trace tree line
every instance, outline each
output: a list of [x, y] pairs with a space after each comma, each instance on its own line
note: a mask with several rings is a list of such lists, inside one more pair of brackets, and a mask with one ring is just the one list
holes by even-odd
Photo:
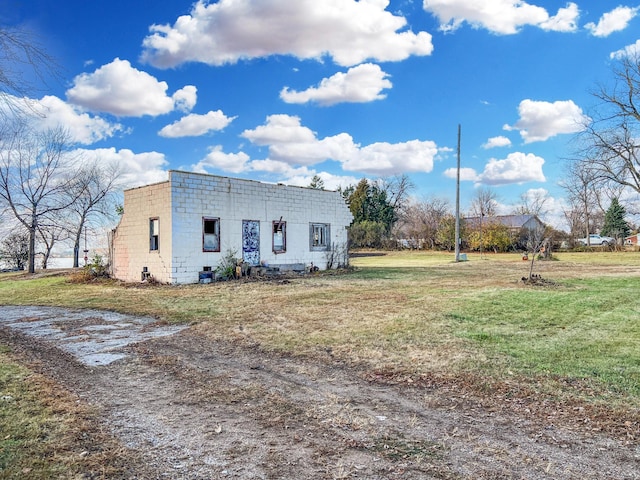
[[[620, 212], [637, 215], [640, 211], [636, 205], [640, 190], [640, 49], [623, 56], [613, 63], [611, 81], [599, 85], [592, 95], [598, 102], [583, 126], [583, 130], [576, 138], [577, 146], [574, 158], [567, 159], [565, 180], [561, 183], [567, 194], [569, 204], [564, 213], [572, 233], [583, 236], [599, 231], [603, 234], [616, 237], [627, 235], [630, 226], [620, 219]], [[612, 216], [618, 219], [613, 222]]]
[[36, 255], [42, 255], [41, 267], [45, 269], [55, 245], [65, 241], [74, 246], [73, 266], [78, 267], [81, 240], [87, 229], [114, 211], [112, 203], [119, 175], [117, 166], [86, 158], [78, 154], [70, 134], [62, 127], [43, 129], [38, 126], [41, 115], [28, 98], [36, 89], [27, 79], [30, 75], [46, 83], [46, 78], [60, 79], [59, 68], [33, 34], [23, 29], [11, 29], [0, 26], [0, 234], [4, 238], [0, 244], [0, 259], [12, 266], [34, 273]]
[[45, 268], [55, 246], [62, 242], [73, 244], [73, 266], [78, 268], [81, 242], [86, 229], [98, 224], [102, 219], [111, 217], [115, 211], [113, 203], [119, 175], [117, 166], [87, 159], [75, 152], [69, 134], [61, 127], [43, 131], [33, 126], [28, 117], [14, 117], [7, 121], [3, 120], [0, 129], [0, 213], [4, 230], [10, 231], [0, 246], [0, 259], [20, 269], [26, 268], [31, 273], [35, 272], [36, 256], [40, 254], [42, 259], [41, 268]]
[[[369, 248], [388, 249], [405, 248], [454, 251], [455, 247], [455, 215], [448, 199], [432, 197], [420, 200], [409, 195], [414, 187], [406, 175], [374, 181], [364, 178], [356, 184], [339, 190], [348, 205], [353, 216], [353, 222], [349, 228], [349, 248]], [[542, 243], [545, 238], [551, 248], [577, 246], [576, 239], [583, 236], [582, 224], [571, 232], [561, 231], [545, 224], [544, 220], [549, 213], [547, 206], [550, 199], [547, 194], [541, 193], [522, 195], [518, 203], [514, 205], [508, 215], [498, 215], [498, 195], [487, 186], [476, 190], [468, 210], [461, 214], [460, 225], [461, 247], [467, 250], [484, 252], [536, 251], [534, 244]], [[597, 231], [603, 235], [614, 237], [620, 246], [633, 228], [626, 220], [626, 210], [617, 197], [612, 197], [606, 210], [602, 210], [598, 215], [591, 206], [591, 227], [597, 226]], [[325, 188], [317, 177], [309, 187], [315, 188]], [[521, 222], [523, 227], [519, 228], [517, 222]]]

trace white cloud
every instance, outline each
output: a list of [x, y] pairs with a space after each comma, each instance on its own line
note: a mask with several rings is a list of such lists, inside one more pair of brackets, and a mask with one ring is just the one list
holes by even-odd
[[[27, 102], [28, 108], [36, 114], [32, 118], [39, 129], [45, 130], [51, 128], [63, 127], [69, 133], [72, 142], [88, 145], [113, 136], [117, 132], [123, 130], [123, 125], [116, 123], [111, 123], [100, 117], [91, 115], [67, 103], [55, 96], [48, 95], [39, 100], [29, 99], [22, 99], [23, 102]], [[22, 100], [8, 95], [7, 101], [16, 103]]]
[[640, 7], [630, 8], [632, 7], [618, 6], [613, 10], [602, 15], [597, 24], [591, 22], [586, 24], [585, 28], [589, 30], [593, 36], [600, 37], [606, 37], [615, 32], [623, 30], [627, 27], [629, 23], [638, 13]]
[[491, 185], [498, 185], [523, 183], [533, 181], [545, 182], [546, 180], [542, 170], [544, 159], [533, 154], [526, 154], [519, 152], [515, 152], [508, 155], [506, 159], [490, 159], [486, 165], [483, 173], [479, 175], [477, 181], [484, 184]]
[[207, 157], [192, 167], [193, 171], [200, 173], [209, 173], [209, 169], [217, 169], [235, 173], [256, 172], [271, 174], [277, 176], [280, 182], [285, 184], [305, 187], [309, 185], [314, 175], [318, 175], [323, 180], [325, 189], [332, 190], [357, 184], [359, 177], [335, 175], [327, 172], [318, 172], [305, 166], [293, 166], [283, 161], [267, 159], [249, 161], [249, 157], [245, 153], [231, 154], [225, 154], [220, 146], [215, 146]]
[[548, 198], [549, 193], [547, 189], [543, 188], [531, 188], [521, 195], [526, 198], [530, 203], [534, 202], [538, 199], [543, 198]]
[[245, 130], [241, 136], [249, 139], [252, 143], [263, 146], [275, 143], [288, 143], [292, 144], [299, 143], [307, 143], [315, 141], [316, 137], [315, 133], [310, 129], [301, 125], [299, 117], [282, 114], [268, 115], [266, 125], [257, 126], [254, 130]]
[[504, 130], [519, 130], [523, 140], [527, 143], [546, 140], [559, 134], [575, 133], [581, 131], [589, 118], [583, 114], [582, 109], [571, 100], [554, 102], [536, 101], [525, 99], [520, 104], [518, 108], [520, 118], [513, 126], [505, 125]]
[[288, 177], [285, 181], [286, 184], [305, 187], [310, 185], [313, 176], [317, 174], [323, 181], [325, 190], [337, 190], [341, 187], [343, 189], [351, 185], [357, 185], [360, 179], [352, 176], [340, 176], [325, 172], [311, 172], [305, 175], [301, 174]]
[[345, 133], [319, 139], [314, 132], [307, 127], [301, 125], [299, 118], [287, 115], [272, 115], [267, 118], [267, 123], [252, 130], [247, 130], [241, 135], [257, 145], [269, 147], [269, 160], [283, 162], [289, 165], [308, 166], [328, 160], [340, 161], [344, 170], [381, 175], [389, 175], [406, 172], [430, 172], [433, 167], [433, 160], [439, 150], [434, 142], [414, 140], [395, 144], [381, 142], [362, 147], [354, 142], [351, 136]]
[[197, 101], [197, 87], [190, 85], [188, 85], [178, 90], [173, 94], [172, 99], [174, 100], [175, 108], [183, 112], [188, 112], [192, 110], [195, 105]]
[[626, 57], [631, 58], [640, 55], [640, 40], [637, 40], [635, 44], [629, 45], [620, 50], [611, 53], [610, 56], [611, 59], [622, 59]]
[[315, 102], [324, 106], [328, 106], [343, 102], [358, 103], [370, 102], [375, 100], [384, 99], [387, 95], [381, 94], [382, 90], [392, 88], [392, 83], [387, 79], [388, 75], [378, 65], [367, 63], [351, 68], [345, 73], [340, 72], [321, 81], [318, 87], [312, 87], [300, 92], [291, 90], [287, 86], [280, 92], [280, 96], [286, 103], [300, 103]]
[[433, 161], [438, 151], [436, 144], [431, 141], [414, 140], [395, 144], [380, 142], [369, 145], [359, 149], [353, 157], [343, 162], [343, 169], [350, 171], [357, 171], [379, 175], [392, 175], [411, 172], [431, 172], [433, 168]]
[[527, 198], [535, 202], [535, 199], [541, 198], [545, 198], [543, 210], [539, 215], [541, 220], [557, 229], [567, 229], [567, 223], [565, 213], [568, 206], [565, 199], [551, 196], [547, 190], [543, 188], [527, 189], [522, 195]]
[[222, 147], [218, 145], [210, 149], [210, 151], [205, 158], [195, 165], [191, 166], [195, 172], [206, 173], [208, 168], [217, 169], [237, 174], [248, 170], [248, 163], [250, 158], [245, 152], [233, 153], [227, 153], [223, 152]]
[[357, 65], [369, 59], [380, 61], [399, 61], [414, 55], [430, 55], [433, 49], [431, 34], [424, 32], [414, 33], [406, 28], [406, 19], [386, 11], [389, 0], [295, 0], [221, 0], [215, 3], [199, 0], [193, 7], [189, 15], [180, 16], [173, 25], [152, 25], [148, 36], [144, 38], [142, 60], [160, 68], [171, 68], [186, 62], [200, 62], [212, 65], [235, 63], [239, 60], [257, 58], [273, 55], [292, 55], [301, 59], [319, 59], [328, 55], [338, 64], [345, 66]]
[[512, 145], [510, 139], [504, 136], [497, 136], [488, 139], [486, 143], [481, 146], [485, 149], [489, 149], [499, 147], [507, 147]]
[[279, 182], [284, 184], [305, 187], [309, 185], [314, 175], [318, 175], [323, 181], [326, 190], [335, 190], [357, 184], [359, 177], [335, 175], [327, 172], [317, 172], [305, 166], [296, 167], [284, 162], [270, 159], [249, 161], [248, 156], [243, 153], [235, 154], [225, 154], [219, 146], [213, 148], [207, 158], [192, 167], [195, 172], [208, 174], [210, 169], [219, 169], [236, 173], [251, 172], [257, 172], [275, 175], [279, 178]]
[[466, 22], [476, 28], [484, 28], [496, 34], [515, 34], [525, 25], [537, 26], [545, 30], [564, 31], [575, 31], [579, 11], [577, 5], [571, 1], [565, 8], [560, 8], [555, 16], [551, 17], [545, 8], [530, 4], [521, 0], [485, 0], [481, 1], [467, 0], [423, 0], [423, 9], [434, 14], [440, 21], [440, 31], [454, 31]]
[[90, 149], [79, 149], [74, 152], [80, 156], [92, 160], [96, 160], [102, 163], [113, 164], [118, 164], [122, 172], [118, 182], [126, 188], [129, 188], [167, 180], [167, 170], [168, 162], [162, 153], [154, 152], [145, 152], [137, 154], [128, 149], [117, 150], [113, 148]]
[[241, 135], [257, 145], [269, 147], [269, 159], [285, 162], [292, 165], [312, 165], [328, 159], [343, 161], [353, 156], [358, 147], [354, 143], [350, 135], [343, 133], [322, 139], [318, 139], [313, 131], [307, 127], [301, 125], [299, 117], [280, 114], [267, 117], [267, 123], [252, 130], [245, 130]]
[[196, 102], [196, 88], [192, 86], [186, 86], [178, 91], [171, 97], [167, 95], [168, 85], [145, 72], [135, 69], [128, 61], [117, 58], [110, 63], [102, 66], [90, 74], [86, 73], [74, 77], [74, 86], [65, 92], [70, 102], [90, 110], [110, 113], [117, 116], [128, 116], [139, 117], [145, 115], [155, 116], [170, 112], [177, 108], [183, 111], [191, 109]]
[[[471, 181], [475, 182], [478, 181], [478, 175], [474, 168], [464, 167], [460, 169], [460, 181]], [[450, 168], [445, 170], [443, 174], [447, 177], [453, 179], [457, 179], [457, 168]]]
[[544, 30], [562, 32], [575, 32], [577, 29], [577, 23], [579, 16], [579, 9], [577, 4], [573, 3], [568, 3], [566, 8], [560, 8], [555, 16], [549, 18], [547, 21], [543, 22], [538, 26]]
[[159, 135], [164, 137], [173, 138], [192, 136], [198, 136], [203, 135], [210, 131], [217, 131], [223, 129], [233, 121], [237, 117], [228, 117], [220, 110], [215, 111], [211, 111], [204, 115], [194, 114], [190, 114], [171, 124], [164, 127], [159, 131]]
[[250, 166], [253, 171], [267, 172], [269, 173], [276, 174], [280, 177], [290, 178], [296, 176], [310, 176], [312, 171], [305, 166], [299, 167], [295, 167], [285, 162], [268, 159], [265, 160], [255, 160], [250, 162]]

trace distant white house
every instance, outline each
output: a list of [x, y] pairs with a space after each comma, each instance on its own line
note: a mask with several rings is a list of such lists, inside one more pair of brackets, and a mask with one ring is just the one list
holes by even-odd
[[321, 269], [326, 268], [328, 255], [335, 246], [346, 248], [348, 227], [352, 220], [352, 215], [340, 193], [336, 192], [170, 170], [167, 181], [124, 191], [124, 211], [119, 224], [112, 233], [111, 246], [112, 273], [114, 277], [126, 281], [139, 281], [145, 277], [152, 277], [161, 283], [182, 284], [199, 282], [200, 272], [215, 269], [230, 251], [249, 265], [276, 265], [282, 268], [313, 265]]

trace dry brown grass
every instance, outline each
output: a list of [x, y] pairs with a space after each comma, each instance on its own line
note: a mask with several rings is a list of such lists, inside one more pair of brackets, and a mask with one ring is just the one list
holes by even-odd
[[[375, 366], [401, 364], [406, 365], [419, 364], [428, 368], [444, 369], [470, 355], [463, 341], [447, 335], [448, 323], [442, 316], [454, 303], [475, 296], [480, 290], [520, 289], [519, 278], [526, 269], [521, 262], [487, 261], [484, 265], [442, 263], [443, 257], [435, 257], [441, 262], [426, 268], [422, 266], [408, 272], [403, 263], [390, 267], [406, 269], [396, 275], [385, 276], [380, 270], [371, 277], [366, 276], [368, 265], [361, 266], [355, 274], [339, 276], [320, 276], [300, 278], [284, 286], [273, 282], [224, 284], [215, 285], [208, 289], [220, 303], [221, 314], [200, 318], [200, 332], [211, 337], [224, 338], [230, 335], [247, 342], [257, 342], [265, 348], [291, 352], [298, 355], [325, 354], [355, 363], [365, 362]], [[198, 297], [197, 288], [182, 292], [181, 300]], [[571, 266], [562, 265], [567, 272], [575, 271]]]
[[[546, 286], [526, 286], [520, 279], [528, 273], [528, 265], [517, 255], [470, 255], [468, 262], [454, 263], [452, 254], [394, 252], [386, 255], [354, 258], [355, 271], [347, 274], [323, 274], [268, 281], [242, 281], [190, 286], [128, 285], [112, 281], [70, 283], [65, 277], [16, 275], [0, 276], [0, 303], [52, 305], [113, 310], [156, 317], [162, 322], [190, 322], [202, 336], [253, 348], [237, 350], [284, 353], [285, 357], [304, 356], [306, 373], [314, 374], [312, 366], [335, 363], [358, 367], [356, 372], [371, 383], [401, 385], [425, 394], [425, 406], [450, 407], [475, 405], [494, 411], [507, 410], [534, 422], [544, 419], [578, 428], [588, 418], [591, 428], [634, 443], [640, 437], [638, 409], [640, 395], [634, 393], [638, 350], [625, 343], [627, 364], [618, 358], [595, 366], [599, 372], [591, 377], [592, 365], [569, 365], [575, 369], [560, 372], [534, 371], [536, 360], [545, 360], [546, 350], [525, 351], [524, 343], [557, 341], [566, 352], [585, 350], [585, 358], [609, 354], [597, 342], [640, 339], [640, 331], [623, 323], [626, 318], [640, 313], [636, 292], [640, 279], [640, 256], [639, 252], [558, 254], [558, 261], [537, 263], [535, 273], [554, 281]], [[372, 428], [370, 420], [348, 401], [339, 398], [300, 404], [254, 383], [234, 384], [226, 376], [184, 368], [177, 353], [147, 353], [142, 345], [138, 354], [150, 365], [171, 373], [192, 388], [190, 400], [216, 399], [227, 404], [269, 403], [255, 419], [268, 427], [285, 428], [291, 413], [345, 432], [362, 434]], [[91, 411], [58, 386], [41, 378], [33, 383], [38, 398], [55, 416], [60, 412], [63, 425], [53, 447], [44, 445], [45, 458], [54, 458], [70, 472], [94, 472], [96, 477], [121, 475], [128, 458], [120, 457], [119, 445], [95, 428]], [[425, 461], [438, 453], [438, 445], [405, 440], [401, 437], [382, 437], [365, 448], [379, 450], [381, 455]], [[563, 309], [564, 317], [580, 315], [580, 322], [566, 324], [553, 313], [567, 302], [578, 307], [582, 301], [591, 305], [585, 314]], [[332, 463], [328, 470], [335, 479], [351, 475], [349, 465]], [[589, 316], [598, 317], [599, 322], [589, 326]], [[578, 335], [587, 328], [592, 328], [583, 339]], [[628, 378], [607, 379], [605, 374]], [[427, 395], [437, 388], [438, 398]], [[525, 336], [539, 331], [540, 338]]]
[[0, 356], [1, 386], [3, 397], [0, 413], [4, 416], [0, 452], [0, 460], [6, 462], [0, 470], [0, 478], [22, 478], [26, 479], [53, 478], [124, 478], [127, 470], [134, 462], [131, 452], [102, 430], [97, 421], [97, 412], [51, 379], [26, 366], [30, 361], [4, 351]]
[[[482, 362], [486, 353], [465, 340], [450, 334], [450, 321], [445, 315], [454, 307], [482, 295], [526, 289], [520, 279], [528, 273], [528, 265], [518, 254], [490, 255], [469, 254], [469, 262], [454, 263], [452, 253], [414, 252], [392, 252], [381, 255], [354, 257], [355, 273], [343, 275], [318, 275], [292, 278], [285, 281], [234, 281], [209, 285], [171, 286], [127, 285], [110, 281], [71, 285], [59, 279], [14, 275], [9, 279], [0, 277], [0, 302], [99, 308], [152, 316], [164, 321], [197, 323], [201, 332], [207, 336], [260, 344], [262, 348], [302, 355], [328, 356], [353, 363], [365, 363], [374, 368], [420, 368], [431, 371], [449, 369], [472, 358]], [[561, 285], [567, 280], [640, 275], [640, 254], [636, 252], [584, 252], [556, 254], [559, 261], [537, 262], [535, 272]], [[19, 279], [31, 279], [29, 289], [18, 288]]]
[[517, 254], [491, 255], [470, 254], [467, 262], [454, 263], [452, 253], [414, 252], [392, 252], [383, 255], [355, 257], [352, 262], [356, 272], [340, 275], [324, 274], [267, 281], [232, 281], [207, 285], [171, 286], [125, 285], [113, 281], [71, 285], [58, 278], [33, 280], [32, 287], [21, 288], [15, 278], [8, 282], [0, 281], [0, 302], [49, 304], [87, 308], [101, 308], [152, 316], [162, 321], [195, 323], [199, 332], [208, 337], [258, 345], [264, 350], [346, 362], [373, 370], [404, 371], [417, 373], [454, 371], [491, 363], [498, 372], [505, 358], [497, 356], [480, 343], [452, 332], [451, 314], [469, 303], [505, 294], [516, 299], [520, 294], [529, 295], [533, 288], [541, 302], [564, 289], [574, 289], [577, 281], [590, 281], [607, 278], [640, 278], [640, 254], [636, 252], [589, 252], [556, 254], [557, 261], [536, 262], [535, 273], [553, 281], [553, 294], [548, 289], [525, 286], [520, 279], [528, 273], [529, 264]]

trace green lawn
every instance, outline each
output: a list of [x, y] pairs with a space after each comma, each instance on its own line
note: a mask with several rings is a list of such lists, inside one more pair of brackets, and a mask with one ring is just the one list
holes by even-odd
[[16, 274], [0, 275], [0, 304], [35, 304], [107, 309], [154, 316], [163, 321], [197, 323], [201, 332], [212, 337], [259, 342], [264, 349], [325, 358], [329, 348], [333, 356], [368, 369], [402, 371], [417, 375], [429, 373], [448, 374], [464, 372], [499, 379], [513, 374], [532, 384], [549, 379], [579, 380], [589, 385], [588, 396], [640, 405], [640, 252], [591, 252], [558, 254], [555, 261], [537, 262], [533, 271], [552, 282], [545, 286], [528, 286], [519, 279], [528, 274], [529, 264], [516, 255], [468, 255], [469, 261], [455, 263], [453, 253], [395, 252], [383, 255], [354, 257], [354, 272], [336, 275], [323, 274], [291, 279], [287, 282], [230, 282], [207, 285], [173, 286], [125, 286], [116, 282], [70, 283], [64, 275], [32, 279]]
[[460, 308], [454, 308], [446, 314], [451, 321], [451, 334], [469, 339], [522, 374], [549, 374], [591, 380], [603, 388], [640, 398], [640, 301], [637, 293], [640, 281], [636, 278], [608, 278], [599, 280], [568, 280], [563, 288], [549, 291], [500, 291], [486, 292], [467, 302]]
[[[202, 335], [259, 345], [265, 350], [280, 351], [326, 361], [341, 360], [373, 373], [419, 379], [431, 375], [471, 382], [489, 397], [506, 389], [522, 396], [536, 395], [553, 402], [590, 405], [612, 418], [626, 418], [634, 425], [640, 401], [640, 253], [595, 252], [556, 254], [556, 261], [537, 263], [534, 271], [548, 282], [541, 286], [525, 285], [520, 279], [528, 274], [529, 264], [516, 255], [469, 255], [467, 262], [454, 263], [453, 254], [422, 252], [396, 252], [383, 255], [354, 257], [352, 273], [322, 274], [279, 281], [251, 282], [232, 281], [208, 285], [170, 286], [125, 285], [111, 281], [75, 283], [66, 275], [0, 274], [0, 304], [57, 306], [104, 309], [154, 316], [161, 321], [193, 323]], [[87, 414], [57, 386], [20, 364], [5, 345], [0, 345], [0, 478], [73, 478], [75, 472], [108, 467], [118, 472], [118, 446], [113, 444], [89, 466], [77, 442], [79, 432], [86, 431]], [[107, 445], [109, 439], [93, 439], [92, 444]]]

